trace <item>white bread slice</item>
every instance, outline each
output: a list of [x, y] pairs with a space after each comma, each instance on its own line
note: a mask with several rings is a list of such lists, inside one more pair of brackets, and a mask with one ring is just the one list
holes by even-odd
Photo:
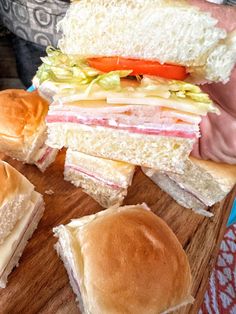
[[114, 205], [121, 205], [125, 196], [127, 195], [127, 190], [132, 181], [133, 175], [135, 170], [135, 166], [125, 163], [91, 156], [75, 151], [68, 149], [66, 155], [64, 174], [64, 179], [72, 183], [78, 187], [82, 187], [85, 193], [86, 193], [96, 200], [102, 207], [107, 208]]
[[64, 19], [60, 22], [59, 27], [64, 33], [58, 45], [65, 54], [75, 54], [83, 57], [96, 56], [118, 56], [141, 59], [154, 60], [161, 62], [180, 64], [189, 67], [191, 72], [197, 71], [195, 76], [199, 79], [204, 79], [210, 81], [227, 81], [235, 63], [235, 50], [230, 42], [228, 44], [227, 33], [222, 29], [216, 27], [217, 21], [207, 12], [202, 12], [196, 7], [188, 5], [186, 1], [142, 0], [121, 0], [117, 1], [103, 0], [94, 1], [88, 0], [83, 0], [72, 3]]
[[212, 82], [217, 82], [221, 81], [225, 83], [229, 80], [231, 72], [235, 65], [236, 61], [236, 31], [229, 34], [226, 40], [221, 42], [218, 46], [213, 49], [207, 58], [205, 66], [195, 67], [190, 67], [189, 70], [191, 73], [191, 77], [190, 81], [201, 84], [205, 82], [206, 80]]
[[86, 154], [113, 160], [123, 161], [135, 165], [140, 165], [153, 168], [161, 169], [165, 171], [170, 171], [182, 173], [185, 165], [185, 162], [192, 149], [194, 139], [186, 139], [175, 137], [170, 137], [138, 134], [116, 129], [114, 129], [103, 127], [96, 127], [88, 126], [76, 123], [48, 123], [48, 136], [47, 143], [50, 147], [59, 148], [66, 147]]
[[230, 165], [201, 160], [192, 157], [187, 161], [184, 173], [183, 175], [167, 172], [163, 173], [152, 169], [142, 168], [145, 174], [151, 178], [159, 187], [175, 199], [181, 206], [192, 209], [196, 212], [205, 216], [211, 217], [213, 214], [206, 210], [208, 206], [211, 206], [220, 201], [229, 193], [236, 183], [236, 165]]

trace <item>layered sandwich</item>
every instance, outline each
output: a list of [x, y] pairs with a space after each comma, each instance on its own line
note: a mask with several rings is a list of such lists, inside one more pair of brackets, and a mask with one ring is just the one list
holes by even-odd
[[167, 313], [194, 301], [191, 295], [191, 274], [187, 257], [181, 245], [172, 231], [161, 219], [154, 214], [144, 205], [114, 207], [96, 214], [73, 220], [68, 224], [53, 229], [58, 240], [56, 248], [67, 270], [71, 285], [77, 298], [82, 313], [96, 314], [101, 313], [117, 314], [136, 313], [142, 314], [151, 313]]
[[201, 160], [191, 157], [186, 164], [185, 172], [182, 175], [168, 172], [163, 172], [151, 169], [143, 168], [144, 173], [152, 179], [160, 188], [166, 192], [183, 207], [190, 208], [196, 212], [208, 217], [214, 216], [207, 208], [222, 200], [232, 189], [236, 183], [236, 165], [231, 165]]
[[235, 49], [233, 36], [216, 26], [217, 21], [209, 15], [181, 1], [163, 1], [159, 0], [139, 1], [115, 1], [102, 0], [94, 2], [84, 0], [73, 2], [60, 25], [63, 35], [59, 43], [59, 50], [48, 48], [46, 57], [42, 59], [43, 63], [40, 67], [34, 80], [41, 93], [54, 98], [47, 117], [48, 135], [48, 145], [55, 148], [67, 147], [91, 155], [169, 171], [183, 172], [185, 163], [199, 134], [199, 125], [201, 118], [209, 112], [218, 113], [209, 97], [198, 87], [187, 82], [197, 77], [199, 81], [227, 81], [235, 62]]
[[11, 157], [29, 164], [35, 164], [43, 172], [54, 160], [58, 150], [50, 147], [45, 144], [47, 136], [47, 129], [45, 120], [48, 110], [48, 102], [46, 101], [36, 92], [31, 93], [23, 90], [9, 89], [11, 90], [5, 90], [0, 92], [0, 109], [1, 113], [0, 118], [0, 151]]
[[122, 162], [105, 159], [92, 156], [68, 149], [66, 153], [64, 176], [65, 180], [69, 181], [78, 187], [82, 187], [84, 191], [96, 200], [101, 206], [106, 208], [116, 204], [121, 205], [125, 196], [127, 195], [127, 190], [132, 181], [133, 175], [135, 170], [135, 166]]
[[14, 267], [18, 265], [18, 262], [29, 239], [38, 225], [38, 223], [42, 216], [44, 209], [44, 204], [42, 196], [34, 190], [34, 186], [21, 174], [19, 172], [4, 161], [0, 161], [0, 182], [1, 186], [0, 193], [0, 288], [5, 288], [7, 283], [7, 278]]

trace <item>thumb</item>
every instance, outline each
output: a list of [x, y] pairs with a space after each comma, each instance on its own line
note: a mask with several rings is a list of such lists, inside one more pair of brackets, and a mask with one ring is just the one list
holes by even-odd
[[199, 140], [198, 138], [193, 147], [192, 153], [191, 151], [191, 156], [199, 159], [202, 159], [200, 153], [200, 145]]

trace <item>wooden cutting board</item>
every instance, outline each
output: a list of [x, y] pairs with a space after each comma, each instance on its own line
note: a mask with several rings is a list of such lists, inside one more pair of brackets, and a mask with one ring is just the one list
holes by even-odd
[[[75, 297], [69, 284], [66, 272], [53, 247], [56, 241], [52, 233], [52, 228], [60, 224], [66, 224], [72, 219], [97, 212], [102, 209], [96, 202], [79, 189], [63, 180], [63, 170], [64, 154], [62, 151], [55, 162], [43, 175], [35, 166], [24, 165], [0, 154], [0, 158], [8, 162], [23, 174], [36, 186], [36, 190], [43, 194], [46, 205], [45, 213], [36, 231], [27, 246], [21, 258], [19, 267], [15, 269], [9, 277], [7, 289], [0, 289], [0, 314], [32, 314], [37, 313], [46, 314], [76, 314], [80, 313], [75, 303]], [[163, 192], [138, 170], [135, 175], [133, 183], [129, 190], [128, 196], [124, 204], [134, 204], [146, 202], [156, 214], [165, 220], [175, 233], [183, 246], [188, 256], [193, 276], [193, 285], [192, 294], [196, 299], [194, 305], [181, 310], [180, 314], [196, 314], [201, 305], [208, 281], [209, 276], [216, 259], [219, 245], [224, 233], [226, 224], [235, 194], [235, 190], [222, 202], [212, 207], [215, 217], [210, 219], [194, 214], [191, 210], [185, 209], [175, 203], [168, 195]], [[53, 190], [54, 194], [50, 195], [46, 194], [47, 190]]]

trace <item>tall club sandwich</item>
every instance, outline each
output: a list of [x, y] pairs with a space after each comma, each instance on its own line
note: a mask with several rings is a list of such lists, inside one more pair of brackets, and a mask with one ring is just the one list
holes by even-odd
[[45, 144], [47, 136], [47, 128], [45, 120], [48, 110], [48, 102], [43, 99], [37, 92], [30, 93], [24, 90], [9, 89], [0, 92], [0, 151], [11, 157], [29, 164], [35, 164], [43, 172], [54, 160], [57, 154], [58, 150], [50, 147]]
[[152, 313], [168, 313], [182, 306], [193, 302], [191, 295], [191, 274], [187, 257], [181, 245], [172, 231], [165, 222], [154, 214], [144, 205], [114, 207], [89, 216], [78, 219], [73, 219], [69, 224], [60, 226], [54, 229], [55, 236], [58, 237], [56, 248], [67, 270], [71, 285], [77, 298], [82, 313], [99, 314], [103, 313], [116, 314], [137, 313], [141, 314]]
[[236, 165], [230, 165], [222, 163], [218, 163], [211, 161], [200, 160], [192, 157], [186, 163], [184, 174], [180, 174], [167, 172], [162, 172], [154, 169], [142, 168], [145, 174], [151, 178], [159, 187], [167, 193], [182, 206], [193, 209], [196, 212], [205, 216], [210, 217], [214, 214], [207, 210], [207, 207], [211, 206], [220, 201], [230, 192], [236, 183]]
[[217, 20], [182, 1], [160, 1], [155, 0], [143, 1], [114, 1], [102, 0], [94, 2], [83, 0], [73, 2], [60, 25], [63, 35], [59, 43], [60, 50], [48, 49], [48, 54], [34, 79], [35, 84], [43, 94], [52, 92], [54, 99], [47, 116], [48, 134], [48, 145], [56, 148], [67, 147], [84, 153], [101, 157], [168, 171], [183, 172], [185, 163], [195, 141], [199, 135], [200, 118], [210, 112], [218, 113], [209, 97], [196, 86], [186, 82], [188, 80], [215, 82], [228, 80], [236, 59], [233, 36], [216, 26]]
[[127, 190], [132, 181], [133, 175], [135, 170], [135, 166], [123, 162], [110, 160], [89, 155], [68, 149], [66, 153], [64, 176], [65, 180], [69, 181], [78, 187], [82, 187], [84, 191], [92, 197], [102, 206], [106, 208], [116, 204], [121, 205], [125, 196], [127, 195]]
[[4, 161], [0, 161], [0, 182], [1, 186], [0, 193], [0, 288], [5, 288], [7, 283], [7, 278], [13, 268], [17, 265], [20, 258], [27, 243], [37, 226], [40, 219], [41, 219], [44, 209], [44, 204], [42, 196], [34, 190], [34, 186], [20, 173], [15, 169]]

